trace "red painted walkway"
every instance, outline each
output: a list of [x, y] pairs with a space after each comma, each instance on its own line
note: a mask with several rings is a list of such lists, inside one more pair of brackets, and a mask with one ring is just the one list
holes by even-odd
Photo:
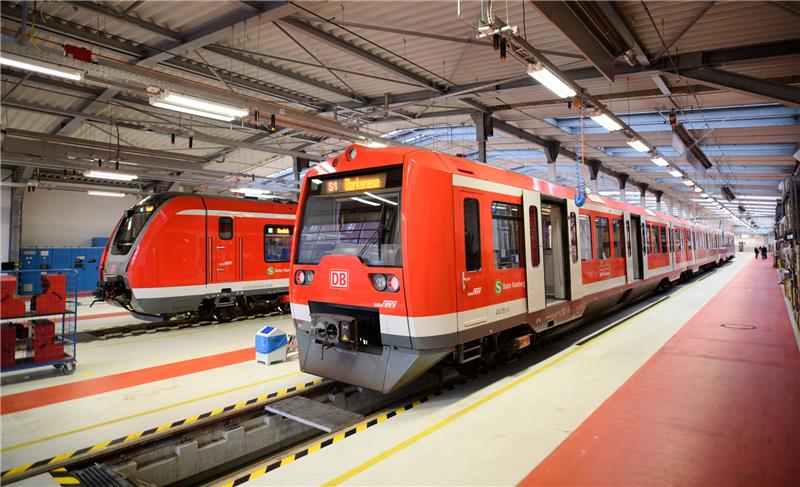
[[[606, 485], [779, 486], [800, 485], [800, 355], [771, 260], [753, 260], [640, 369], [547, 458], [522, 481], [521, 485]], [[724, 324], [743, 325], [737, 328], [720, 326]]]
[[255, 359], [255, 351], [253, 347], [187, 360], [80, 381], [13, 394], [0, 398], [0, 414], [3, 415], [103, 393], [208, 370], [249, 361]]

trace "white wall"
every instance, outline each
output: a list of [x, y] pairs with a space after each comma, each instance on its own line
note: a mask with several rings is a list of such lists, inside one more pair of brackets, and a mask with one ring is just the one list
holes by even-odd
[[7, 186], [2, 186], [0, 189], [0, 198], [1, 202], [0, 209], [0, 262], [6, 262], [10, 260], [8, 255], [10, 240], [10, 214], [11, 188]]
[[93, 237], [108, 237], [125, 210], [134, 205], [140, 198], [134, 195], [120, 198], [97, 196], [90, 196], [84, 192], [51, 190], [39, 189], [34, 192], [26, 192], [23, 198], [22, 231], [21, 247], [38, 246], [89, 246]]
[[766, 246], [771, 252], [774, 248], [774, 235], [766, 235], [746, 234], [744, 235], [737, 235], [735, 239], [736, 245], [736, 250], [738, 251], [740, 242], [744, 242], [744, 252], [753, 252], [753, 249], [757, 246], [759, 247]]

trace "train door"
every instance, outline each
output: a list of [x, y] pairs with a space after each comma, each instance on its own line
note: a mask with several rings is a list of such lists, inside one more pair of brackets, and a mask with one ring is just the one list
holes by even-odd
[[573, 300], [577, 300], [583, 297], [583, 287], [582, 264], [579, 258], [578, 245], [579, 239], [578, 208], [572, 199], [566, 199], [566, 220], [565, 239], [568, 244], [565, 248], [568, 249], [567, 262], [567, 273], [568, 279], [567, 289], [569, 290], [568, 299]]
[[565, 216], [565, 212], [562, 205], [553, 201], [547, 200], [542, 202], [542, 230], [545, 290], [546, 304], [550, 305], [560, 300], [567, 299], [567, 283], [565, 241], [565, 231], [567, 226]]
[[623, 212], [623, 231], [624, 239], [622, 252], [625, 258], [626, 270], [626, 282], [630, 283], [635, 279], [634, 274], [634, 265], [632, 256], [631, 237], [631, 217], [630, 213], [626, 211], [627, 212]]
[[236, 239], [234, 237], [234, 221], [232, 217], [226, 217], [224, 216], [217, 219], [216, 225], [209, 225], [213, 232], [210, 238], [212, 245], [212, 267], [214, 274], [214, 282], [232, 282], [237, 280], [238, 274], [237, 251], [238, 247]]
[[630, 234], [630, 239], [632, 254], [631, 262], [633, 273], [633, 279], [643, 279], [644, 259], [643, 251], [642, 228], [641, 217], [638, 215], [630, 215], [630, 227], [628, 230]]
[[496, 292], [487, 283], [492, 261], [485, 256], [491, 255], [491, 246], [486, 244], [485, 235], [491, 235], [491, 225], [484, 229], [488, 216], [487, 210], [481, 202], [483, 198], [480, 193], [454, 187], [456, 268], [457, 274], [457, 323], [459, 332], [474, 326], [478, 326], [488, 321], [488, 313], [489, 293]]
[[527, 302], [527, 307], [529, 314], [542, 309], [545, 305], [544, 266], [542, 262], [543, 248], [542, 233], [539, 229], [541, 225], [540, 215], [542, 207], [540, 193], [528, 190], [523, 190], [523, 212], [525, 241]]

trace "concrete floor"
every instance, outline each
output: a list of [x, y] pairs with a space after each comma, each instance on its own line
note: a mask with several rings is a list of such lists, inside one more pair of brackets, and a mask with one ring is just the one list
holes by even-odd
[[[250, 481], [250, 485], [302, 485], [330, 483], [365, 485], [516, 485], [561, 444], [753, 258], [747, 252], [716, 272], [676, 290], [668, 299], [583, 346], [570, 346], [551, 357], [533, 357], [513, 374], [499, 370], [358, 434]], [[3, 399], [39, 389], [44, 393], [59, 385], [111, 378], [132, 370], [143, 376], [180, 361], [198, 359], [210, 361], [193, 372], [54, 403], [2, 415], [2, 470], [180, 419], [310, 380], [311, 376], [299, 372], [296, 360], [266, 367], [246, 358], [220, 366], [211, 357], [240, 352], [248, 356], [255, 332], [267, 323], [291, 332], [289, 315], [79, 345], [77, 374], [67, 377], [45, 371], [25, 381], [4, 374]], [[131, 317], [96, 318], [104, 327], [107, 319], [130, 319]], [[92, 312], [100, 314], [110, 312], [101, 308]]]

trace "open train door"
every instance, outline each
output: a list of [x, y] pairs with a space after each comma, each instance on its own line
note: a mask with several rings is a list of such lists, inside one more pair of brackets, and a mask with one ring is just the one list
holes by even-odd
[[623, 234], [624, 234], [623, 251], [625, 256], [626, 270], [626, 282], [630, 283], [635, 280], [634, 269], [634, 261], [632, 253], [631, 240], [631, 217], [630, 212], [626, 211], [623, 214], [623, 223], [624, 227]]
[[523, 210], [526, 274], [527, 298], [527, 307], [529, 314], [545, 308], [545, 291], [543, 255], [543, 246], [541, 230], [541, 197], [539, 193], [529, 190], [523, 190]]
[[582, 298], [584, 294], [583, 288], [582, 265], [578, 253], [578, 242], [580, 241], [579, 226], [577, 223], [578, 213], [578, 208], [572, 199], [566, 199], [567, 223], [567, 233], [569, 254], [568, 257], [568, 263], [570, 294], [568, 298], [574, 301]]

